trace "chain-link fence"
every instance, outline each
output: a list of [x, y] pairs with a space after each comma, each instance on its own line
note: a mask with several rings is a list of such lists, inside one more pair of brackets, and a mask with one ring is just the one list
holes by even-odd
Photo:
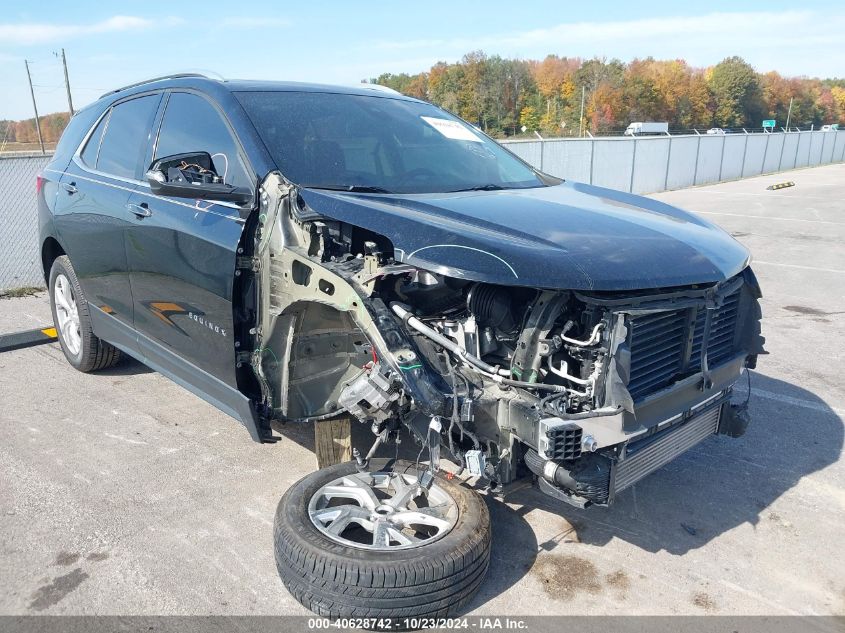
[[0, 292], [14, 288], [44, 285], [38, 243], [38, 218], [35, 192], [37, 175], [46, 165], [52, 157], [39, 155], [26, 157], [8, 157], [0, 156]]

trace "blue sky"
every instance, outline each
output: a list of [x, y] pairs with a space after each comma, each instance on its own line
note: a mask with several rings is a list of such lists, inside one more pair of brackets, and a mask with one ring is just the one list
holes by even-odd
[[743, 56], [760, 71], [777, 70], [788, 75], [845, 76], [845, 37], [841, 29], [842, 1], [710, 0], [705, 3], [651, 2], [577, 2], [548, 1], [386, 2], [229, 2], [109, 2], [87, 0], [29, 3], [0, 0], [0, 75], [4, 80], [0, 99], [0, 118], [18, 119], [32, 116], [23, 60], [29, 58], [41, 114], [67, 109], [60, 64], [53, 52], [66, 48], [75, 106], [86, 105], [106, 90], [152, 76], [191, 70], [208, 70], [230, 78], [283, 79], [348, 84], [386, 72], [420, 72], [439, 60], [455, 61], [468, 51], [482, 49], [489, 54], [525, 58], [541, 58], [550, 53], [567, 56], [620, 58], [627, 61], [635, 57], [684, 58], [696, 66], [711, 65], [734, 53]]

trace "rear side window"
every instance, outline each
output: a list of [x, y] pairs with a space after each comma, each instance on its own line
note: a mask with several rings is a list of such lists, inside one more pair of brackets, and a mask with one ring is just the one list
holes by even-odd
[[100, 121], [87, 143], [81, 154], [82, 161], [89, 167], [96, 168], [97, 158], [102, 138], [103, 132], [107, 126], [108, 121], [110, 114], [110, 110]]
[[96, 105], [79, 110], [70, 120], [59, 141], [52, 162], [63, 170], [79, 147], [80, 143], [84, 140], [86, 135], [102, 113], [102, 109]]
[[136, 178], [145, 153], [156, 110], [160, 100], [160, 95], [156, 94], [133, 99], [114, 106], [110, 115], [100, 147], [95, 169], [111, 175], [132, 179]]
[[223, 178], [225, 183], [250, 189], [254, 187], [238, 152], [238, 146], [227, 124], [214, 106], [205, 99], [194, 94], [177, 92], [172, 94], [167, 104], [157, 144], [154, 160], [170, 156], [187, 153], [206, 152], [210, 154], [217, 174]]

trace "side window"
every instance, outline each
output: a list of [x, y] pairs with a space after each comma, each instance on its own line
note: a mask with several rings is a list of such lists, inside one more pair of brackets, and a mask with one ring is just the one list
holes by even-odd
[[81, 154], [82, 161], [88, 166], [92, 168], [96, 168], [97, 158], [104, 130], [106, 129], [111, 113], [110, 109], [101, 119], [96, 128], [90, 137], [86, 145]]
[[96, 166], [97, 170], [123, 178], [136, 178], [145, 153], [156, 110], [160, 100], [160, 95], [156, 94], [133, 99], [116, 105], [112, 109], [100, 148]]
[[211, 155], [215, 170], [227, 184], [253, 189], [254, 186], [240, 157], [237, 144], [224, 120], [218, 112], [206, 99], [192, 93], [172, 93], [167, 105], [160, 131], [154, 159], [186, 153], [205, 152]]

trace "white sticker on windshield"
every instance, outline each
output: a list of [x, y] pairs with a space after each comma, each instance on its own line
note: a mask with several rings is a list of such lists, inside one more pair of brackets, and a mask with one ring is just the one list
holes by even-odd
[[482, 139], [480, 138], [467, 128], [456, 121], [432, 117], [421, 116], [421, 118], [444, 136], [451, 139], [477, 142], [481, 143]]

